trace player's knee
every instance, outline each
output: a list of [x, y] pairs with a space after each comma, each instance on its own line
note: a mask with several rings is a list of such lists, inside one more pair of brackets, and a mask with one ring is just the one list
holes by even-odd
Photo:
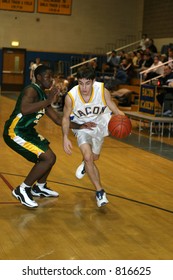
[[48, 158], [47, 156], [47, 160], [46, 158], [47, 163], [49, 166], [50, 167], [51, 167], [55, 164], [56, 160], [56, 156], [53, 152]]
[[40, 160], [46, 161], [50, 168], [55, 164], [56, 160], [56, 155], [52, 152], [48, 152], [50, 153], [45, 153], [41, 155]]
[[52, 153], [49, 159], [49, 165], [52, 166], [55, 164], [56, 160], [56, 155], [53, 153]]
[[94, 161], [93, 155], [91, 154], [87, 154], [84, 156], [84, 160], [85, 164], [89, 164]]

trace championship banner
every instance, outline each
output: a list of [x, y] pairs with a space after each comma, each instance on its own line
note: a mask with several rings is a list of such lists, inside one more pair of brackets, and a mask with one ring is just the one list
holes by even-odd
[[13, 11], [30, 12], [34, 12], [35, 4], [35, 0], [1, 0], [0, 3], [0, 9], [3, 10]]
[[71, 15], [72, 5], [72, 0], [38, 0], [37, 11], [39, 13], [56, 14], [67, 15]]
[[155, 105], [156, 91], [156, 87], [152, 85], [141, 85], [140, 97], [139, 104], [139, 112], [142, 112], [147, 113], [153, 115], [155, 114]]

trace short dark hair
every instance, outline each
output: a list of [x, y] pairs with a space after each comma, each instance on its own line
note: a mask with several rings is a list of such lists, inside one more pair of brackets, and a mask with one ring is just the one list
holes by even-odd
[[49, 66], [45, 65], [39, 65], [34, 71], [34, 75], [37, 80], [37, 75], [40, 75], [44, 73], [48, 70], [52, 71], [52, 70]]
[[94, 68], [91, 66], [83, 66], [79, 68], [77, 72], [77, 79], [87, 78], [85, 79], [89, 80], [94, 80], [96, 76]]

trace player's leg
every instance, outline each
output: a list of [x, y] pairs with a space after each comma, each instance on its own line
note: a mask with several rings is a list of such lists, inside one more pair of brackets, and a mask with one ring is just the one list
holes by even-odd
[[91, 181], [96, 189], [96, 190], [100, 191], [102, 188], [101, 184], [100, 179], [99, 173], [97, 167], [95, 165], [94, 160], [94, 156], [92, 151], [91, 148], [90, 144], [86, 143], [80, 146], [80, 149], [83, 156], [85, 167], [86, 172], [88, 175]]
[[56, 197], [60, 195], [56, 192], [47, 187], [47, 178], [52, 168], [56, 161], [56, 156], [50, 148], [46, 151], [47, 152], [41, 154], [38, 161], [33, 167], [27, 176], [24, 182], [26, 184], [31, 186], [36, 182], [31, 191], [31, 193], [34, 197], [35, 196]]
[[[102, 147], [104, 140], [104, 138], [99, 138], [99, 139], [94, 137], [93, 139], [92, 137], [92, 149], [94, 160], [98, 160], [101, 152]], [[96, 191], [96, 196], [97, 206], [99, 207], [103, 206], [109, 202], [107, 199], [106, 194], [106, 193], [103, 188], [99, 191]], [[98, 179], [100, 182], [100, 174], [98, 169], [96, 165], [95, 166], [96, 170], [95, 170], [97, 177], [98, 175]]]
[[[33, 200], [33, 196], [44, 196], [49, 197], [51, 196], [56, 197], [59, 195], [57, 192], [50, 190], [52, 189], [47, 188], [46, 181], [49, 174], [56, 160], [56, 156], [55, 155], [49, 147], [48, 149], [45, 153], [41, 153], [39, 159], [35, 164], [25, 179], [23, 183], [19, 186], [12, 192], [15, 197], [20, 200], [21, 203], [28, 207], [33, 208], [38, 206], [37, 202]], [[33, 188], [32, 187], [31, 189], [32, 185], [37, 181]], [[34, 161], [34, 157], [32, 154], [33, 159]], [[28, 156], [29, 158], [29, 153]]]
[[99, 154], [96, 154], [92, 152], [91, 147], [89, 144], [85, 143], [80, 146], [80, 149], [82, 153], [84, 161], [86, 173], [87, 173], [90, 179], [96, 190], [96, 196], [97, 206], [100, 207], [108, 203], [108, 201], [106, 197], [106, 194], [102, 186], [100, 178], [100, 174], [98, 169], [94, 161], [99, 159]]
[[[75, 174], [78, 179], [82, 179], [86, 173], [85, 164], [84, 159], [82, 162], [78, 167], [76, 171], [76, 174]], [[95, 161], [99, 159], [99, 155], [93, 154], [93, 160]], [[97, 172], [98, 180], [100, 180], [99, 172], [95, 164], [96, 171], [95, 169], [96, 174]]]

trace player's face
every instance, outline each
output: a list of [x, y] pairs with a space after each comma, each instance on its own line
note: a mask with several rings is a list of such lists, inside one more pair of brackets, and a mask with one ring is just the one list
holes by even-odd
[[93, 80], [89, 80], [85, 78], [81, 79], [79, 79], [78, 82], [78, 86], [79, 84], [80, 91], [82, 95], [90, 95], [92, 92], [92, 87], [94, 82]]
[[41, 81], [43, 88], [48, 89], [53, 85], [53, 75], [52, 71], [48, 70], [42, 75], [41, 76]]

